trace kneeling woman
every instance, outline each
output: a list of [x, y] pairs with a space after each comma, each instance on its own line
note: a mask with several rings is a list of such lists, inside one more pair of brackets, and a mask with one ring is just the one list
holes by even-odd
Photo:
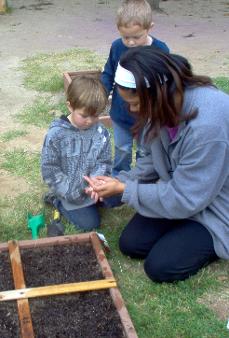
[[147, 156], [138, 159], [135, 168], [128, 172], [121, 172], [117, 179], [109, 177], [86, 178], [93, 189], [93, 196], [104, 197], [121, 194], [123, 202], [134, 208], [137, 212], [124, 229], [120, 238], [120, 250], [129, 257], [145, 259], [144, 267], [147, 274], [153, 281], [168, 282], [183, 280], [196, 273], [203, 267], [219, 258], [229, 259], [229, 96], [216, 88], [208, 77], [194, 75], [188, 62], [184, 57], [159, 51], [150, 46], [136, 48], [131, 48], [120, 60], [115, 79], [119, 92], [128, 105], [130, 112], [136, 116], [136, 124], [132, 131], [137, 138], [144, 127], [144, 144]]

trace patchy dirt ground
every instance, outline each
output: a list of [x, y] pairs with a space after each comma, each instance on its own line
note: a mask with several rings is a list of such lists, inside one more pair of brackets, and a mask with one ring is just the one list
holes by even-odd
[[[111, 41], [117, 37], [118, 33], [115, 24], [115, 14], [120, 1], [110, 0], [70, 0], [66, 2], [55, 0], [8, 0], [8, 4], [11, 10], [10, 14], [0, 15], [0, 105], [1, 109], [0, 120], [0, 133], [21, 127], [11, 117], [35, 98], [36, 92], [26, 90], [22, 84], [23, 75], [17, 68], [23, 58], [42, 52], [61, 51], [69, 48], [80, 47], [88, 48], [103, 54], [108, 54]], [[161, 11], [153, 13], [155, 25], [152, 34], [168, 43], [172, 51], [182, 54], [189, 58], [193, 65], [195, 71], [213, 76], [220, 75], [229, 76], [229, 46], [227, 42], [229, 34], [229, 1], [202, 0], [198, 1], [186, 0], [169, 0], [161, 2]], [[23, 147], [39, 150], [43, 139], [44, 130], [35, 131], [33, 127], [28, 135], [8, 143], [7, 148]], [[4, 186], [0, 184], [1, 190], [5, 195], [9, 195], [15, 190], [13, 181], [9, 180], [9, 184], [4, 180]], [[1, 149], [6, 144], [0, 144]], [[0, 182], [3, 182], [2, 176]]]
[[[11, 13], [4, 15], [0, 15], [0, 105], [1, 109], [0, 120], [0, 133], [19, 128], [19, 124], [10, 118], [35, 98], [36, 92], [26, 90], [22, 84], [23, 75], [17, 68], [23, 58], [41, 52], [62, 51], [69, 48], [80, 47], [88, 48], [103, 54], [108, 54], [111, 41], [117, 37], [118, 33], [114, 23], [116, 10], [120, 2], [113, 0], [100, 1], [96, 0], [70, 0], [64, 3], [57, 0], [47, 1], [43, 0], [8, 0], [8, 4], [11, 9]], [[229, 1], [204, 0], [200, 1], [182, 0], [169, 0], [161, 2], [161, 11], [154, 13], [155, 26], [152, 33], [157, 37], [167, 42], [172, 51], [185, 55], [189, 58], [197, 72], [203, 73], [213, 76], [220, 75], [229, 76], [229, 45], [226, 43], [229, 31]], [[39, 150], [43, 137], [44, 131], [35, 132], [33, 127], [29, 134], [7, 144], [7, 148], [22, 147], [29, 147]], [[11, 187], [5, 186], [4, 190], [6, 194], [10, 194]]]
[[[102, 54], [108, 54], [111, 41], [119, 36], [114, 23], [115, 13], [120, 1], [114, 0], [70, 0], [66, 1], [54, 0], [8, 0], [8, 5], [12, 10], [10, 14], [0, 15], [0, 85], [0, 133], [20, 128], [20, 125], [13, 120], [12, 116], [33, 100], [37, 93], [33, 91], [26, 90], [22, 85], [23, 75], [17, 68], [21, 60], [29, 56], [42, 52], [57, 52], [76, 47], [88, 48]], [[223, 0], [169, 0], [161, 2], [161, 11], [154, 13], [155, 26], [152, 34], [165, 41], [173, 52], [179, 53], [189, 58], [196, 72], [214, 76], [229, 76], [229, 1]], [[0, 151], [20, 148], [39, 151], [43, 139], [44, 131], [33, 127], [26, 136], [20, 137], [5, 144], [0, 142]], [[3, 196], [13, 197], [29, 188], [25, 180], [11, 175], [1, 169], [0, 174], [0, 191]], [[220, 318], [225, 319], [225, 313], [228, 314], [228, 296], [222, 295], [208, 296], [201, 300], [206, 303], [217, 312]], [[217, 297], [222, 300], [216, 304], [215, 300]]]

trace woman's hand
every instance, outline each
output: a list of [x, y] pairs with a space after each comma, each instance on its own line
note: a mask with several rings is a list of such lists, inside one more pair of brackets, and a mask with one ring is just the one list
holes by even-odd
[[[90, 196], [90, 198], [94, 200], [96, 204], [99, 200], [102, 201], [102, 198], [99, 198], [98, 194], [94, 191], [91, 185], [90, 185], [86, 188], [85, 189], [85, 193]], [[94, 178], [90, 178], [86, 176], [83, 178], [89, 183], [90, 180], [90, 184], [96, 184], [96, 179]], [[97, 184], [101, 184], [101, 182], [97, 182]]]
[[[125, 184], [121, 182], [117, 179], [112, 177], [102, 176], [93, 177], [84, 176], [84, 179], [89, 183], [90, 187], [91, 188], [87, 188], [90, 195], [93, 192], [97, 194], [99, 198], [100, 199], [105, 197], [109, 197], [117, 194], [121, 194], [123, 193], [125, 188]], [[92, 188], [92, 190], [89, 189]]]

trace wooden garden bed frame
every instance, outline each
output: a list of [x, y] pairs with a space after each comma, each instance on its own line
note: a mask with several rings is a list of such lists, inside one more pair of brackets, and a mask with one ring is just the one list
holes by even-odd
[[[121, 321], [124, 333], [127, 338], [137, 338], [137, 334], [135, 330], [115, 280], [111, 269], [105, 255], [98, 237], [95, 232], [91, 232], [83, 234], [48, 238], [34, 240], [12, 241], [0, 244], [0, 252], [7, 251], [9, 252], [10, 259], [15, 287], [15, 290], [9, 290], [0, 292], [0, 302], [15, 300], [17, 301], [18, 314], [20, 325], [22, 338], [35, 338], [34, 333], [28, 298], [39, 297], [80, 292], [103, 289], [109, 289], [110, 294]], [[100, 280], [76, 283], [62, 284], [30, 288], [26, 288], [21, 259], [20, 249], [43, 247], [58, 245], [76, 244], [77, 243], [91, 243], [93, 249], [95, 253], [98, 262], [101, 268], [104, 279]]]
[[[94, 76], [98, 78], [101, 74], [101, 71], [91, 70], [89, 71], [83, 71], [65, 72], [63, 74], [64, 86], [65, 94], [67, 91], [67, 89], [73, 78], [74, 78], [79, 75], [90, 75]], [[112, 128], [112, 123], [110, 117], [111, 116], [105, 115], [99, 117], [100, 122], [101, 122], [108, 128]]]

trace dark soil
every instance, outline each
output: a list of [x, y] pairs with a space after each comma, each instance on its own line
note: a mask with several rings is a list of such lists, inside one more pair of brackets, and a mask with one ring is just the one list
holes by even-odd
[[8, 252], [0, 252], [0, 291], [2, 291], [14, 289], [13, 277], [12, 274], [9, 256]]
[[[20, 336], [19, 331], [19, 325], [17, 311], [17, 307], [16, 302], [0, 302], [0, 338], [14, 338]], [[0, 291], [12, 290], [14, 287], [11, 269], [9, 257], [8, 253], [0, 253]]]
[[104, 278], [92, 247], [89, 243], [82, 244], [72, 245], [62, 245], [20, 250], [23, 264], [25, 283], [27, 287], [32, 287], [57, 284], [88, 281], [102, 279]]
[[[119, 316], [108, 290], [102, 290], [100, 291], [84, 292], [66, 295], [29, 299], [31, 313], [35, 335], [36, 338], [90, 338], [95, 337], [102, 338], [106, 338], [110, 337], [115, 338], [124, 337], [122, 326]], [[96, 280], [104, 278], [91, 245], [87, 243], [88, 244], [62, 245], [21, 250], [21, 254], [23, 265], [26, 287], [32, 287], [57, 284]], [[0, 338], [19, 337], [18, 323], [15, 319], [15, 309], [11, 309], [12, 305], [16, 305], [16, 302], [5, 302], [0, 304]], [[9, 279], [12, 281], [6, 255], [4, 253], [4, 260], [1, 259], [0, 278], [3, 274], [3, 269], [6, 273], [1, 284], [1, 290], [12, 289]]]
[[20, 337], [20, 331], [18, 319], [16, 302], [3, 302], [5, 303], [0, 303], [0, 337], [3, 338], [15, 338]]

